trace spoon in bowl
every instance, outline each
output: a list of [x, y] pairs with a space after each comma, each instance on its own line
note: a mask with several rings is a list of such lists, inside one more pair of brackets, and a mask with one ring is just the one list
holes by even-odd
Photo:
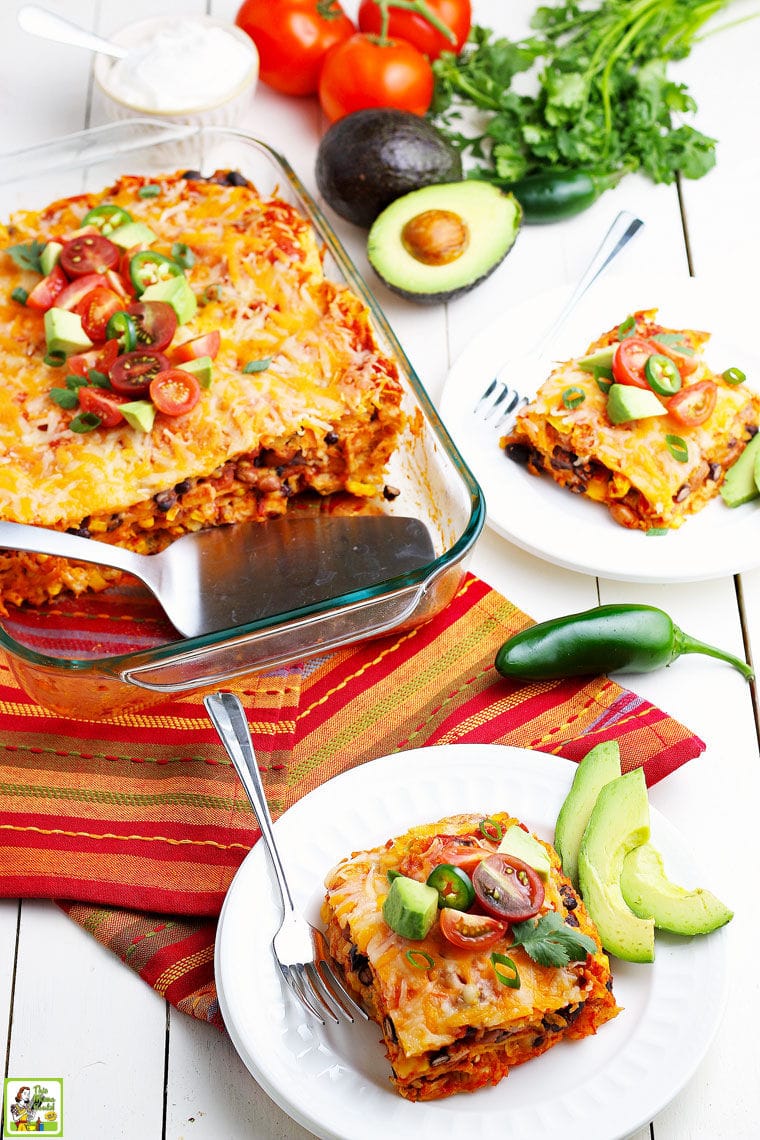
[[127, 57], [128, 50], [98, 36], [56, 14], [36, 5], [24, 5], [18, 10], [18, 24], [24, 31], [51, 41], [79, 47], [120, 59]]

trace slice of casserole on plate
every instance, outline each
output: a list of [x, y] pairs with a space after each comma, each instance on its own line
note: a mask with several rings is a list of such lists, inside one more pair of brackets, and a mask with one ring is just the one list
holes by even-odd
[[[18, 211], [0, 231], [0, 519], [71, 531], [143, 553], [155, 553], [189, 530], [275, 516], [335, 497], [378, 510], [383, 501], [387, 463], [403, 431], [402, 390], [395, 362], [378, 347], [365, 301], [325, 276], [318, 239], [309, 220], [284, 199], [262, 196], [237, 173], [220, 172], [207, 179], [190, 171], [153, 178], [125, 176], [108, 189], [56, 201], [40, 211]], [[119, 572], [35, 555], [0, 552], [0, 603], [42, 603], [64, 590], [101, 589], [119, 578]]]
[[[459, 815], [413, 829], [380, 847], [351, 854], [327, 875], [323, 914], [330, 950], [354, 993], [380, 1027], [395, 1090], [408, 1100], [430, 1100], [500, 1082], [513, 1067], [540, 1055], [559, 1042], [587, 1037], [619, 1012], [613, 996], [609, 963], [583, 903], [562, 871], [557, 853], [505, 812], [491, 816]], [[516, 829], [524, 841], [507, 847], [525, 854], [526, 843], [536, 854], [539, 871], [504, 846]]]

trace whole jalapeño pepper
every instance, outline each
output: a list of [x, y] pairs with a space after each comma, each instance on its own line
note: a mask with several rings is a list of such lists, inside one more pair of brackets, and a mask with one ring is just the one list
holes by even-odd
[[748, 664], [731, 654], [696, 640], [678, 628], [664, 611], [652, 606], [633, 604], [613, 604], [599, 607], [540, 623], [524, 629], [506, 641], [496, 654], [495, 667], [504, 677], [525, 680], [551, 680], [574, 676], [595, 675], [616, 672], [644, 673], [669, 665], [684, 653], [700, 653], [725, 661], [740, 671], [746, 680], [752, 680], [755, 674]]

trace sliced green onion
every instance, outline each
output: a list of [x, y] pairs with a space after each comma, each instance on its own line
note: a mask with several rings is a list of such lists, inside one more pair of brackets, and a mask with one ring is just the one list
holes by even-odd
[[673, 458], [680, 462], [684, 463], [688, 461], [689, 457], [688, 445], [684, 439], [677, 435], [668, 434], [665, 437], [666, 444]]
[[171, 248], [171, 256], [173, 260], [186, 269], [191, 267], [195, 264], [196, 258], [194, 253], [186, 243], [180, 242], [174, 242]]
[[669, 528], [651, 527], [645, 532], [646, 536], [658, 536], [667, 535], [669, 532]]
[[617, 332], [617, 337], [619, 341], [621, 341], [629, 337], [635, 333], [636, 327], [636, 322], [635, 317], [632, 315], [619, 325]]
[[564, 406], [569, 410], [574, 409], [582, 404], [586, 398], [585, 392], [577, 387], [573, 386], [565, 389], [562, 394], [562, 401]]
[[205, 305], [221, 299], [222, 293], [222, 287], [217, 283], [213, 283], [205, 287], [200, 298], [200, 304]]
[[480, 822], [479, 829], [481, 833], [485, 838], [499, 843], [503, 837], [503, 827], [499, 821], [489, 817], [484, 819]]
[[411, 965], [417, 969], [424, 970], [434, 967], [435, 961], [431, 955], [419, 949], [410, 949], [406, 951], [405, 956]]
[[90, 412], [83, 412], [74, 417], [69, 424], [70, 430], [80, 434], [89, 432], [100, 426], [101, 422], [101, 418], [95, 414]]
[[594, 378], [598, 388], [604, 395], [608, 395], [613, 382], [611, 375], [608, 379], [605, 371], [600, 370], [594, 373]]
[[254, 373], [265, 370], [270, 366], [272, 357], [268, 357], [260, 360], [250, 361], [243, 367], [242, 372], [245, 373]]
[[28, 291], [19, 286], [13, 289], [11, 293], [11, 299], [16, 302], [22, 305], [25, 305], [29, 295]]
[[516, 964], [509, 956], [493, 951], [490, 957], [497, 979], [504, 985], [510, 988], [518, 989], [521, 985], [519, 973]]
[[61, 408], [72, 409], [78, 406], [78, 397], [76, 391], [66, 388], [53, 387], [49, 392], [50, 399]]
[[106, 326], [106, 340], [117, 339], [122, 352], [130, 352], [134, 350], [137, 344], [137, 328], [134, 319], [125, 311], [119, 310], [110, 317]]
[[742, 383], [746, 380], [746, 373], [737, 367], [731, 367], [722, 372], [722, 377], [727, 384], [734, 385], [738, 385]]
[[51, 350], [44, 356], [44, 363], [50, 367], [61, 367], [65, 363], [67, 358], [66, 353], [61, 350]]
[[138, 189], [137, 194], [139, 198], [144, 199], [157, 197], [161, 192], [161, 187], [155, 184], [146, 184]]

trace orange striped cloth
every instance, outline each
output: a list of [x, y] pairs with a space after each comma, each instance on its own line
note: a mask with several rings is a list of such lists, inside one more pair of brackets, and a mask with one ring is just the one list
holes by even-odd
[[[5, 665], [0, 676], [0, 892], [3, 896], [53, 898], [77, 922], [118, 955], [171, 1003], [197, 1017], [221, 1025], [213, 978], [215, 921], [231, 878], [259, 835], [247, 801], [198, 696], [124, 714], [108, 723], [64, 719], [30, 703]], [[375, 758], [407, 748], [456, 742], [503, 743], [579, 759], [600, 740], [619, 738], [625, 769], [642, 765], [650, 785], [705, 749], [701, 740], [660, 710], [605, 677], [519, 685], [497, 676], [493, 663], [498, 646], [531, 619], [471, 574], [447, 609], [424, 626], [258, 676], [235, 685], [245, 707], [274, 818], [326, 779]]]

